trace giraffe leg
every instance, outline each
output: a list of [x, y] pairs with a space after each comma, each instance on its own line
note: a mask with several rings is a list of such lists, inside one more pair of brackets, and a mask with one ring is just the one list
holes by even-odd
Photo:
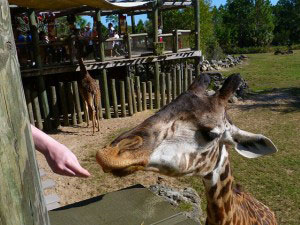
[[89, 114], [89, 109], [88, 104], [86, 100], [84, 100], [84, 110], [86, 122], [86, 125], [87, 123], [86, 127], [89, 127], [89, 117], [90, 119]]
[[95, 129], [95, 108], [93, 102], [93, 98], [91, 95], [88, 100], [89, 115], [92, 119], [93, 133], [94, 135]]

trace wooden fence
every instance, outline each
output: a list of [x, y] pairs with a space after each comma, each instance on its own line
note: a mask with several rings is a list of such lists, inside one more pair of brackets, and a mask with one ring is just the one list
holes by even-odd
[[[115, 118], [131, 116], [138, 112], [148, 110], [157, 109], [154, 93], [157, 89], [160, 103], [158, 107], [162, 107], [169, 103], [188, 88], [194, 79], [192, 69], [183, 66], [179, 68], [173, 68], [170, 73], [160, 73], [159, 88], [154, 87], [154, 81], [150, 80], [141, 82], [139, 76], [135, 76], [127, 77], [123, 80], [118, 80], [112, 79], [108, 80], [108, 89], [106, 94], [105, 89], [100, 87], [102, 97], [100, 114], [100, 118]], [[24, 86], [26, 100], [30, 122], [40, 129], [49, 130], [60, 125], [67, 126], [71, 126], [80, 124], [87, 119], [87, 114], [80, 95], [79, 94], [77, 81], [70, 81], [68, 82], [58, 82], [54, 85], [49, 85], [46, 89], [48, 100], [45, 105], [38, 92], [25, 85]], [[43, 107], [50, 108], [49, 118], [43, 118]], [[111, 104], [102, 104], [107, 98]]]

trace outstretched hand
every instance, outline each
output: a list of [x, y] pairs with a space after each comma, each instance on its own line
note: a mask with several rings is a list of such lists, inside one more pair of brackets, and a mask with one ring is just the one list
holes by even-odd
[[53, 172], [62, 175], [70, 176], [85, 177], [89, 177], [90, 175], [86, 169], [82, 168], [77, 159], [75, 155], [64, 145], [58, 142], [46, 134], [35, 127], [31, 126], [32, 131], [33, 139], [36, 149], [42, 153], [45, 157], [49, 165]]

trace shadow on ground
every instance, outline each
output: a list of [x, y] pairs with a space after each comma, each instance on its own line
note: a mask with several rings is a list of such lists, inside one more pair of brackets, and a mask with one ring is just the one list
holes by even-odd
[[251, 103], [246, 102], [246, 104], [242, 104], [237, 106], [239, 109], [243, 110], [247, 110], [263, 108], [267, 108], [273, 111], [276, 111], [282, 113], [290, 113], [300, 111], [300, 88], [294, 87], [292, 88], [281, 88], [277, 89], [277, 88], [269, 90], [251, 93], [248, 94], [245, 98], [245, 100], [250, 100]]

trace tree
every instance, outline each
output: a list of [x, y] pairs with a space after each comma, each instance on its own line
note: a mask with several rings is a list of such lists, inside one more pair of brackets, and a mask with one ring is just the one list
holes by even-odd
[[279, 0], [277, 4], [273, 7], [273, 11], [275, 18], [274, 40], [273, 44], [285, 44], [300, 43], [300, 25], [299, 27], [300, 21], [300, 0]]
[[137, 24], [136, 27], [136, 32], [138, 33], [142, 33], [146, 32], [146, 31], [143, 21], [140, 19]]

